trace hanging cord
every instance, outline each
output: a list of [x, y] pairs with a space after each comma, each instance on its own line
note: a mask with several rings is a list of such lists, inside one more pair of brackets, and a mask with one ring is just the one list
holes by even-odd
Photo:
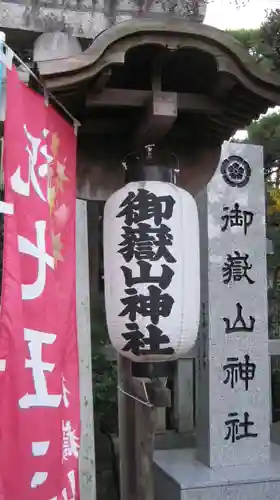
[[[37, 82], [37, 83], [43, 88], [45, 96], [46, 96], [46, 88], [41, 80], [18, 55], [3, 41], [4, 42], [0, 42], [5, 46], [5, 48], [12, 51], [13, 55], [17, 60], [29, 73]], [[47, 90], [47, 95], [61, 108], [68, 117], [70, 117], [73, 122], [75, 129], [77, 129], [81, 124], [69, 111], [53, 94], [48, 91]]]
[[145, 397], [146, 397], [146, 401], [143, 400], [137, 397], [132, 394], [127, 392], [119, 385], [118, 385], [117, 389], [123, 394], [139, 403], [140, 403], [151, 408], [155, 407], [154, 406], [149, 400], [145, 383], [143, 382], [142, 381]]

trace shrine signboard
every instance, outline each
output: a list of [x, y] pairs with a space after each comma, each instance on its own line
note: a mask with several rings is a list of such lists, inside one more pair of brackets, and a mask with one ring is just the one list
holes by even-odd
[[213, 178], [199, 198], [202, 249], [206, 252], [202, 259], [202, 282], [207, 285], [202, 287], [202, 316], [198, 347], [198, 382], [199, 386], [198, 409], [198, 457], [210, 466], [240, 465], [267, 462], [269, 457], [269, 390], [267, 304], [265, 212], [264, 182], [262, 149], [257, 146], [226, 143], [223, 147], [220, 163]]

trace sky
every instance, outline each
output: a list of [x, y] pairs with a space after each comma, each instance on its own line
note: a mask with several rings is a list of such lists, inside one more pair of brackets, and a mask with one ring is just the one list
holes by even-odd
[[230, 5], [229, 0], [209, 0], [209, 4], [207, 8], [205, 23], [221, 29], [258, 28], [264, 19], [266, 9], [273, 9], [280, 8], [280, 0], [247, 0], [246, 7], [237, 8], [233, 5]]

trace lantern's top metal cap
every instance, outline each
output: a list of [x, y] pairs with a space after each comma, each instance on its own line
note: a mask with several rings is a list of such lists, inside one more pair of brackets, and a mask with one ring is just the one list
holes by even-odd
[[126, 182], [141, 181], [151, 181], [174, 182], [174, 175], [177, 170], [178, 164], [177, 159], [174, 154], [169, 151], [158, 149], [155, 144], [148, 144], [138, 152], [128, 153], [122, 162], [122, 164], [126, 172]]
[[149, 144], [144, 147], [144, 158], [149, 164], [154, 163], [154, 162], [155, 144]]

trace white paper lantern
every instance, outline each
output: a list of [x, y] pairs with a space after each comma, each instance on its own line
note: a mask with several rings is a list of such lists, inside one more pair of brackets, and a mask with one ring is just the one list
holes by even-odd
[[133, 361], [146, 362], [165, 361], [175, 359], [189, 351], [194, 345], [198, 333], [200, 301], [199, 227], [196, 203], [188, 192], [172, 184], [156, 181], [130, 182], [110, 197], [105, 205], [104, 220], [104, 264], [106, 313], [108, 329], [111, 341], [116, 350]]

